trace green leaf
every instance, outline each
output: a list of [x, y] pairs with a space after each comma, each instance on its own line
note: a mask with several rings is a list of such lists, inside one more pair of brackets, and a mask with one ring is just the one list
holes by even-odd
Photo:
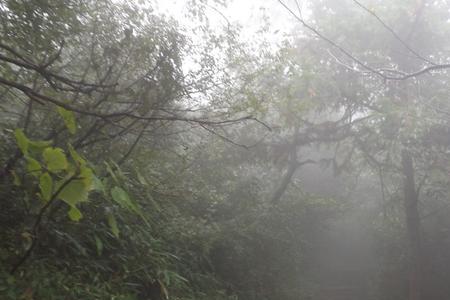
[[[87, 167], [83, 166], [80, 169], [80, 173], [77, 179], [72, 179], [71, 182], [67, 183], [65, 187], [59, 192], [58, 198], [62, 200], [72, 206], [73, 206], [80, 202], [84, 202], [88, 200], [88, 192], [92, 189], [93, 185], [94, 175], [91, 169]], [[59, 187], [66, 182], [67, 178], [59, 182], [57, 186]]]
[[106, 192], [105, 187], [103, 183], [97, 176], [93, 175], [92, 178], [92, 189], [96, 191], [101, 192], [106, 196]]
[[74, 115], [72, 111], [69, 111], [65, 109], [62, 107], [58, 106], [57, 109], [58, 112], [62, 118], [65, 124], [65, 125], [71, 134], [75, 134], [76, 130], [76, 123]]
[[127, 192], [121, 188], [117, 186], [115, 186], [115, 187], [111, 189], [111, 193], [112, 199], [124, 209], [128, 209], [135, 212], [139, 212], [139, 210], [136, 204], [132, 202]]
[[49, 173], [46, 172], [40, 176], [39, 188], [40, 188], [42, 199], [46, 202], [50, 200], [52, 196], [52, 193], [53, 181]]
[[111, 194], [113, 200], [122, 208], [126, 209], [135, 213], [140, 216], [147, 226], [150, 227], [150, 224], [147, 219], [142, 212], [139, 206], [133, 201], [130, 198], [127, 192], [121, 188], [117, 186], [116, 186], [110, 190]]
[[69, 152], [73, 160], [76, 162], [80, 165], [84, 165], [86, 164], [86, 160], [82, 158], [80, 154], [78, 154], [71, 144], [68, 144], [68, 146]]
[[29, 140], [25, 135], [23, 131], [24, 130], [17, 128], [14, 132], [15, 137], [17, 145], [24, 155], [28, 154], [29, 142]]
[[85, 166], [81, 166], [80, 171], [79, 177], [81, 178], [80, 180], [82, 181], [85, 186], [85, 188], [88, 192], [89, 191], [92, 189], [93, 185], [93, 179], [94, 175], [92, 169], [89, 168]]
[[136, 170], [136, 172], [137, 178], [140, 184], [146, 186], [148, 186], [148, 183], [141, 173], [140, 174], [139, 170]]
[[51, 147], [44, 149], [43, 156], [44, 160], [47, 166], [47, 169], [52, 172], [56, 172], [67, 169], [68, 165], [67, 159], [66, 156], [61, 148], [49, 148]]
[[24, 155], [28, 155], [30, 151], [31, 152], [36, 154], [37, 153], [41, 153], [43, 149], [47, 148], [47, 147], [51, 146], [52, 142], [53, 141], [32, 141], [27, 138], [22, 129], [16, 129], [14, 132], [16, 142], [19, 148]]
[[112, 161], [111, 162], [112, 166], [113, 164], [115, 174], [118, 179], [124, 179], [125, 177], [125, 176], [120, 167], [116, 162]]
[[100, 238], [96, 235], [94, 236], [95, 240], [96, 246], [98, 256], [101, 256], [103, 249], [103, 244]]
[[116, 175], [109, 164], [106, 162], [104, 162], [106, 166], [106, 169], [110, 175], [116, 183], [119, 183], [118, 179]]
[[82, 217], [82, 215], [79, 209], [75, 206], [71, 206], [69, 211], [68, 214], [69, 218], [73, 221], [79, 221]]
[[[80, 180], [76, 179], [78, 180], [73, 180], [70, 182], [62, 189], [58, 195], [58, 198], [62, 200], [71, 206], [75, 206], [78, 203], [87, 201], [88, 197], [88, 189], [83, 181], [84, 180]], [[57, 186], [61, 186], [65, 180], [59, 182]]]
[[51, 146], [52, 145], [52, 141], [31, 141], [30, 139], [29, 144], [29, 151], [31, 152], [40, 154], [44, 149]]
[[119, 238], [119, 232], [120, 234], [117, 224], [117, 222], [113, 214], [109, 211], [107, 213], [107, 221], [111, 229], [111, 231], [116, 238]]
[[25, 157], [27, 161], [27, 172], [34, 176], [39, 176], [42, 169], [41, 165], [38, 161], [33, 158], [29, 156], [25, 156]]

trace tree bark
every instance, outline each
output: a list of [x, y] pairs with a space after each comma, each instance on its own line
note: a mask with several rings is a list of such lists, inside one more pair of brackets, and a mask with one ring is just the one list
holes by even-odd
[[418, 209], [418, 195], [415, 182], [413, 161], [411, 155], [408, 151], [404, 150], [402, 153], [402, 163], [404, 179], [404, 205], [406, 217], [406, 221], [409, 249], [409, 300], [421, 300], [422, 295], [422, 259], [421, 248], [420, 225], [420, 219]]

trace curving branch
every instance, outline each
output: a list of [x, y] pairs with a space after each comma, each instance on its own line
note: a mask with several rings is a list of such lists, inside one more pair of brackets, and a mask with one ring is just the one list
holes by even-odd
[[307, 160], [299, 162], [294, 162], [290, 163], [287, 170], [281, 180], [278, 187], [272, 196], [271, 201], [272, 204], [276, 204], [280, 201], [295, 173], [301, 166], [308, 164], [313, 164], [317, 163], [316, 161], [309, 159], [307, 159]]
[[41, 226], [42, 220], [46, 212], [55, 201], [57, 201], [59, 195], [66, 186], [74, 180], [78, 179], [79, 174], [76, 173], [73, 175], [64, 182], [61, 185], [55, 192], [50, 199], [40, 210], [33, 225], [32, 229], [33, 235], [31, 243], [29, 247], [22, 256], [13, 266], [10, 271], [11, 275], [15, 273], [28, 259], [35, 248], [38, 242], [39, 235], [39, 231]]
[[[29, 59], [22, 55], [12, 48], [0, 42], [0, 48], [12, 53], [16, 58], [9, 57], [0, 53], [0, 60], [28, 70], [34, 71], [41, 75], [53, 88], [63, 90], [84, 92], [85, 93], [89, 93], [95, 90], [115, 87], [118, 84], [108, 84], [108, 85], [101, 83], [98, 84], [94, 83], [89, 83], [72, 79], [56, 74], [47, 69], [60, 57], [64, 43], [62, 43], [60, 48], [54, 57], [50, 58], [47, 62], [42, 65], [34, 63]], [[65, 88], [57, 85], [53, 80], [55, 80], [68, 86], [70, 88]], [[111, 71], [109, 70], [106, 73], [108, 76]]]
[[127, 117], [140, 120], [178, 121], [194, 123], [205, 125], [214, 126], [239, 123], [239, 122], [251, 120], [260, 124], [269, 129], [269, 126], [256, 118], [250, 115], [234, 119], [218, 120], [217, 121], [209, 119], [193, 118], [189, 118], [175, 115], [167, 116], [142, 116], [129, 111], [120, 111], [108, 113], [79, 108], [61, 101], [52, 97], [41, 94], [26, 86], [15, 82], [10, 81], [0, 77], [0, 84], [8, 86], [21, 91], [31, 99], [43, 105], [47, 102], [61, 107], [67, 110], [78, 113], [82, 115], [87, 115], [103, 119], [109, 119], [121, 117]]

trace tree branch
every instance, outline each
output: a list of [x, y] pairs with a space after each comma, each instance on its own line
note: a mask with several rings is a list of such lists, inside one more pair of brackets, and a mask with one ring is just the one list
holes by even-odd
[[399, 81], [417, 77], [429, 72], [439, 70], [450, 69], [450, 64], [434, 64], [434, 65], [425, 67], [419, 70], [414, 72], [408, 73], [397, 71], [395, 72], [403, 75], [396, 76], [388, 75], [384, 69], [376, 69], [364, 62], [359, 59], [347, 50], [329, 38], [307, 23], [300, 17], [281, 0], [277, 1], [298, 21], [306, 28], [312, 32], [318, 37], [332, 46], [336, 48], [353, 61], [358, 65], [376, 75], [380, 77], [384, 80], [388, 80]]
[[73, 180], [77, 179], [78, 174], [74, 174], [61, 185], [58, 189], [52, 196], [50, 200], [41, 208], [37, 216], [32, 228], [33, 236], [31, 244], [24, 254], [19, 260], [18, 262], [14, 264], [10, 271], [11, 275], [15, 273], [20, 266], [23, 265], [30, 256], [33, 250], [37, 244], [39, 232], [39, 228], [43, 217], [48, 208], [56, 201], [58, 196], [63, 189]]

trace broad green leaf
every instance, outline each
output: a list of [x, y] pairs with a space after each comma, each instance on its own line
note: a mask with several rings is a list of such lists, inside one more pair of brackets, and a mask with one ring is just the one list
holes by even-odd
[[66, 156], [61, 148], [49, 148], [51, 147], [44, 149], [43, 156], [44, 160], [47, 166], [47, 169], [52, 172], [55, 172], [67, 169], [68, 165], [68, 164]]
[[46, 202], [50, 200], [52, 196], [52, 193], [53, 181], [49, 173], [46, 172], [40, 176], [39, 188], [40, 188], [42, 199]]
[[103, 249], [103, 244], [100, 238], [96, 235], [94, 236], [96, 245], [97, 253], [100, 257], [101, 256]]
[[92, 189], [93, 183], [93, 179], [94, 175], [92, 169], [89, 168], [85, 166], [81, 166], [80, 171], [79, 177], [81, 178], [80, 180], [82, 181], [85, 186], [86, 190], [89, 191]]
[[16, 129], [14, 132], [14, 133], [16, 140], [17, 145], [24, 155], [27, 155], [28, 153], [29, 144], [29, 140], [25, 135], [22, 129]]
[[69, 152], [71, 156], [74, 161], [81, 165], [85, 165], [86, 164], [86, 160], [81, 157], [81, 155], [77, 153], [75, 149], [74, 149], [72, 145], [68, 144], [68, 146]]
[[46, 148], [51, 146], [52, 145], [52, 141], [29, 141], [29, 151], [36, 154], [40, 154]]
[[25, 157], [27, 161], [27, 172], [34, 176], [39, 176], [42, 169], [41, 165], [38, 161], [33, 158], [29, 156], [25, 156]]
[[39, 154], [43, 151], [42, 150], [52, 145], [52, 141], [32, 141], [27, 138], [24, 133], [22, 129], [16, 129], [14, 132], [15, 137], [19, 148], [24, 155], [28, 155], [30, 151], [31, 152], [35, 154]]
[[71, 206], [68, 213], [69, 218], [73, 221], [79, 221], [82, 217], [82, 215], [79, 209], [75, 206]]
[[[58, 194], [58, 198], [70, 205], [73, 206], [80, 202], [84, 202], [88, 200], [88, 195], [89, 189], [82, 180], [73, 180], [66, 185]], [[65, 181], [65, 180], [58, 182], [57, 186], [61, 186]]]
[[107, 220], [108, 224], [110, 227], [111, 231], [116, 238], [118, 238], [120, 233], [117, 224], [117, 222], [112, 212], [108, 211], [107, 214]]
[[76, 124], [74, 115], [72, 111], [69, 111], [63, 108], [58, 106], [57, 109], [58, 112], [62, 118], [65, 124], [65, 125], [71, 134], [75, 134], [76, 130]]

